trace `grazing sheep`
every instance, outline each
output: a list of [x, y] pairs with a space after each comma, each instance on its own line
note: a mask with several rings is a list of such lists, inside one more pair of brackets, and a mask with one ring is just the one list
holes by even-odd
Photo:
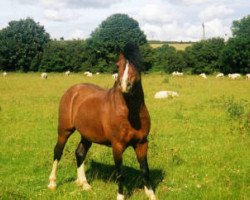
[[64, 73], [66, 74], [64, 75], [69, 76], [71, 72], [69, 70]]
[[156, 92], [156, 94], [154, 96], [155, 99], [158, 99], [172, 97], [176, 97], [180, 95], [176, 92], [172, 91], [158, 91], [160, 92]]
[[101, 72], [96, 72], [96, 75], [99, 75], [100, 73]]
[[87, 71], [83, 73], [85, 74], [83, 75], [86, 75], [88, 77], [92, 77], [93, 75], [91, 72]]
[[247, 79], [250, 79], [250, 74], [246, 74]]
[[176, 71], [172, 73], [172, 76], [183, 76], [183, 73], [181, 72]]
[[240, 77], [241, 75], [239, 73], [236, 73], [232, 74], [228, 74], [228, 77], [231, 79], [236, 79]]
[[113, 73], [115, 74], [112, 74], [113, 79], [115, 79], [115, 81], [118, 77], [118, 73]]
[[7, 72], [4, 71], [3, 74], [4, 78], [5, 77], [7, 76]]
[[41, 78], [43, 79], [47, 79], [48, 78], [48, 74], [44, 72], [44, 73], [41, 74]]
[[224, 74], [222, 73], [218, 73], [216, 76], [216, 78], [224, 77]]
[[200, 73], [202, 74], [198, 75], [205, 79], [207, 79], [207, 77], [205, 73]]

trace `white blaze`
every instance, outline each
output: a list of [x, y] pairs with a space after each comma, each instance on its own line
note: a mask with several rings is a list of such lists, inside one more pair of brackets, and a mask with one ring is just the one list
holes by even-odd
[[126, 92], [127, 90], [128, 75], [129, 65], [129, 61], [126, 61], [126, 65], [123, 75], [121, 83], [121, 87], [123, 92]]

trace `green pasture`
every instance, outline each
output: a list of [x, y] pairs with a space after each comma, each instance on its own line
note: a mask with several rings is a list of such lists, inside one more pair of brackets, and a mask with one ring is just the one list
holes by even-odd
[[[165, 74], [150, 74], [142, 76], [145, 95], [145, 100], [151, 116], [152, 125], [149, 140], [148, 158], [152, 182], [159, 200], [171, 199], [175, 200], [238, 199], [246, 200], [250, 198], [250, 81], [243, 78], [236, 80], [231, 80], [227, 78], [217, 79], [213, 76], [209, 76], [206, 80], [198, 76], [173, 77]], [[57, 178], [58, 186], [57, 190], [53, 191], [47, 190], [48, 180], [53, 161], [53, 150], [57, 137], [57, 116], [59, 99], [67, 88], [74, 84], [84, 82], [94, 83], [106, 88], [112, 87], [114, 81], [109, 74], [96, 75], [92, 77], [87, 77], [82, 74], [72, 74], [68, 77], [58, 73], [51, 73], [47, 80], [42, 80], [39, 73], [9, 73], [7, 77], [0, 77], [0, 199], [42, 199], [66, 199], [76, 199], [105, 200], [116, 199], [117, 185], [113, 176], [114, 172], [112, 153], [110, 148], [93, 144], [86, 158], [86, 174], [92, 188], [91, 192], [82, 191], [74, 182], [76, 175], [76, 165], [74, 152], [80, 138], [79, 133], [74, 133], [67, 144], [60, 164]], [[147, 199], [141, 186], [141, 176], [133, 149], [128, 148], [124, 155], [124, 169], [126, 192], [128, 199], [140, 200]], [[154, 99], [154, 93], [161, 90], [171, 90], [179, 93], [179, 97], [168, 99]]]

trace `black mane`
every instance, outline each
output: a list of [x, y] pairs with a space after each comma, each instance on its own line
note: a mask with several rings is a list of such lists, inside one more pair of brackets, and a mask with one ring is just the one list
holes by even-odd
[[129, 42], [125, 45], [123, 53], [126, 59], [131, 63], [140, 71], [142, 70], [142, 58], [139, 50], [139, 46], [137, 44]]

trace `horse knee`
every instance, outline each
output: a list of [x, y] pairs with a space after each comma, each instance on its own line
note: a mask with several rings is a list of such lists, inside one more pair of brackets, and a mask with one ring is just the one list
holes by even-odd
[[79, 145], [77, 149], [76, 148], [75, 153], [76, 157], [83, 158], [85, 158], [86, 154], [86, 152], [82, 145]]

